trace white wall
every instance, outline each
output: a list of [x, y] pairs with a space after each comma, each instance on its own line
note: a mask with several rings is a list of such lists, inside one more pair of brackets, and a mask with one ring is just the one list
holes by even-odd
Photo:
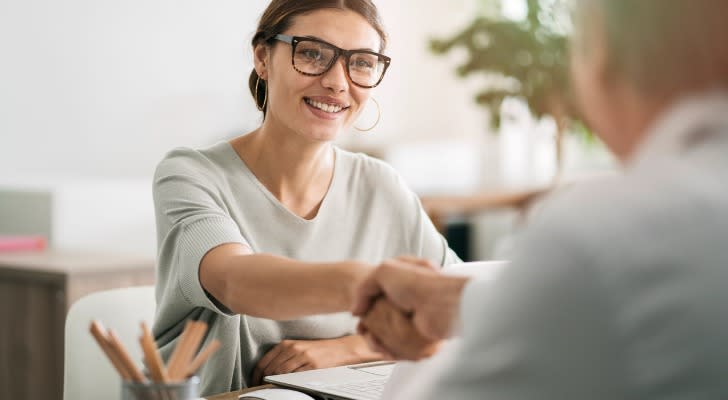
[[[247, 77], [251, 68], [249, 42], [266, 0], [116, 0], [28, 0], [24, 1], [0, 0], [0, 182], [9, 175], [64, 175], [102, 178], [151, 176], [156, 163], [168, 149], [179, 145], [200, 146], [252, 129], [260, 119], [247, 90]], [[341, 139], [344, 145], [365, 146], [442, 138], [481, 136], [486, 128], [482, 111], [472, 103], [473, 88], [454, 77], [453, 55], [444, 58], [432, 56], [426, 46], [429, 36], [449, 34], [469, 20], [477, 0], [405, 0], [401, 1], [379, 0], [378, 4], [391, 37], [392, 68], [376, 94], [384, 113], [379, 127], [367, 135], [350, 133]]]
[[102, 176], [148, 176], [165, 151], [178, 144], [196, 145], [215, 140], [252, 125], [255, 119], [253, 104], [243, 95], [249, 64], [248, 40], [264, 1], [219, 0], [211, 2], [184, 0], [72, 0], [66, 1], [31, 0], [27, 1], [5, 1], [0, 12], [0, 46], [3, 50], [0, 72], [4, 83], [0, 96], [2, 146], [0, 150], [0, 171]]
[[464, 54], [455, 52], [442, 56], [433, 55], [429, 49], [429, 39], [449, 37], [467, 24], [473, 17], [478, 0], [429, 0], [419, 1], [415, 0], [393, 1], [381, 0], [377, 2], [390, 35], [388, 52], [394, 60], [381, 86], [375, 89], [374, 97], [378, 99], [382, 109], [382, 119], [378, 127], [368, 134], [356, 134], [342, 138], [345, 143], [352, 143], [365, 146], [369, 144], [386, 144], [419, 141], [428, 141], [458, 138], [470, 138], [483, 135], [487, 129], [484, 113], [473, 101], [477, 86], [472, 84], [475, 80], [461, 80], [454, 75], [458, 59], [464, 59]]

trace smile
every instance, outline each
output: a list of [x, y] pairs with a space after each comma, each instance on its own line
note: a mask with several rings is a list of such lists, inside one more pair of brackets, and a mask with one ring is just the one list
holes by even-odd
[[315, 108], [328, 113], [337, 113], [341, 111], [349, 108], [350, 107], [337, 104], [329, 104], [316, 101], [312, 100], [308, 98], [304, 98], [304, 101], [309, 105]]

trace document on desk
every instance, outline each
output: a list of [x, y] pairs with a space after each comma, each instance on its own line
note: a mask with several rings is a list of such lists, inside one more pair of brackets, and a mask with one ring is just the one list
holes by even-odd
[[502, 261], [480, 261], [459, 263], [448, 265], [441, 270], [443, 274], [462, 276], [468, 276], [477, 280], [484, 280], [495, 281], [503, 269], [507, 267], [510, 261]]

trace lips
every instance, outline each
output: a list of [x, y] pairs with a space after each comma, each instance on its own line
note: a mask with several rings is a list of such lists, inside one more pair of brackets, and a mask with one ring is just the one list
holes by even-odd
[[305, 102], [312, 107], [327, 113], [337, 113], [350, 107], [348, 104], [332, 98], [318, 98], [304, 97]]

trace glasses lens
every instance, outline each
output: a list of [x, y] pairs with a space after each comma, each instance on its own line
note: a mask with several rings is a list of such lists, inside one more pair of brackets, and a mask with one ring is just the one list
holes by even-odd
[[298, 42], [295, 50], [293, 60], [295, 68], [301, 72], [309, 74], [319, 74], [325, 72], [329, 66], [333, 58], [336, 53], [335, 49], [322, 43], [313, 41], [304, 41]]
[[[318, 41], [308, 40], [301, 40], [296, 43], [293, 58], [294, 69], [305, 74], [317, 75], [322, 74], [327, 71], [334, 61], [337, 54], [337, 49], [330, 45]], [[368, 87], [376, 85], [381, 79], [386, 67], [385, 62], [379, 55], [363, 52], [355, 52], [350, 55], [348, 69], [350, 78], [355, 84]]]
[[349, 62], [349, 72], [351, 80], [355, 83], [364, 86], [371, 86], [377, 84], [384, 73], [385, 63], [378, 55], [367, 53], [352, 53]]

